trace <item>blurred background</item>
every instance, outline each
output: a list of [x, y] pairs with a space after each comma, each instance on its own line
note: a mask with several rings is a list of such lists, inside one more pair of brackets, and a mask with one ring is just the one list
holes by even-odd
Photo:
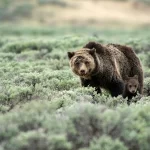
[[[96, 149], [119, 150], [150, 150], [150, 68], [150, 0], [75, 0], [0, 0], [0, 150], [92, 150]], [[132, 100], [132, 104], [128, 106], [126, 100], [120, 96], [116, 98], [112, 98], [108, 92], [104, 90], [102, 95], [97, 94], [92, 87], [81, 88], [79, 76], [74, 75], [70, 68], [67, 56], [67, 51], [76, 51], [90, 41], [95, 41], [102, 44], [115, 43], [131, 46], [141, 61], [144, 72], [144, 96], [139, 95]]]
[[82, 25], [83, 26], [92, 25], [101, 27], [104, 26], [116, 26], [120, 25], [123, 27], [147, 26], [150, 26], [150, 0], [0, 0], [0, 24], [12, 24], [30, 26], [42, 26], [44, 25], [49, 26], [53, 26], [57, 25], [58, 26], [71, 25], [78, 26]]

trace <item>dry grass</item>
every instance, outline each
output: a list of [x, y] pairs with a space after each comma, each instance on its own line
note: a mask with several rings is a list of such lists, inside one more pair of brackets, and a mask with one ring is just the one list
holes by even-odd
[[149, 15], [150, 13], [150, 9], [146, 9], [144, 6], [140, 7], [129, 2], [108, 1], [79, 1], [73, 1], [68, 0], [68, 3], [70, 3], [72, 7], [65, 7], [65, 8], [57, 6], [42, 5], [37, 7], [33, 14], [33, 18], [37, 20], [41, 23], [52, 24], [86, 24], [98, 24], [98, 25], [110, 23], [117, 23], [122, 24], [137, 25], [150, 24], [150, 19]]

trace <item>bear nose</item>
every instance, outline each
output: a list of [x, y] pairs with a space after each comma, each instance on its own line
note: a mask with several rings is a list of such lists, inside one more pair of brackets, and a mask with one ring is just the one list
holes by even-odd
[[132, 93], [135, 93], [135, 90], [132, 90]]
[[80, 70], [81, 75], [82, 74], [85, 74], [85, 70], [81, 69], [83, 70]]

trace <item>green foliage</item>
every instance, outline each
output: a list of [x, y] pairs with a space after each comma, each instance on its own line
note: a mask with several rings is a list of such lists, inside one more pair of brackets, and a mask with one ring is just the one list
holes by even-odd
[[13, 21], [16, 20], [20, 17], [29, 17], [31, 15], [32, 11], [32, 10], [34, 7], [33, 3], [28, 1], [29, 2], [25, 2], [17, 3], [16, 0], [11, 1], [9, 0], [0, 0], [0, 19], [3, 20], [9, 20]]
[[56, 6], [66, 7], [70, 5], [65, 1], [63, 0], [37, 0], [39, 4], [45, 4], [58, 5]]
[[146, 96], [150, 96], [150, 78], [149, 77], [144, 80], [144, 86], [145, 84], [144, 88], [144, 92], [148, 95]]
[[137, 3], [144, 3], [145, 5], [149, 4], [148, 5], [150, 4], [150, 0], [113, 0], [116, 1], [129, 1]]
[[90, 104], [92, 103], [76, 103], [64, 109], [58, 109], [54, 103], [50, 102], [44, 102], [31, 102], [31, 104], [25, 104], [25, 107], [16, 111], [0, 116], [1, 127], [0, 142], [3, 142], [2, 147], [7, 150], [12, 149], [16, 150], [23, 149], [37, 149], [41, 150], [44, 149], [57, 150], [62, 149], [67, 150], [84, 148], [85, 149], [96, 150], [101, 147], [105, 149], [112, 150], [121, 149], [125, 150], [134, 148], [139, 149], [148, 150], [150, 145], [149, 146], [149, 141], [150, 135], [149, 128], [150, 122], [149, 117], [150, 113], [149, 108], [149, 104], [144, 104], [140, 103], [137, 105], [133, 104], [129, 107], [118, 107], [114, 110], [111, 109], [105, 106]]
[[97, 150], [101, 149], [106, 150], [127, 150], [127, 149], [122, 142], [119, 141], [121, 140], [116, 139], [114, 140], [107, 136], [103, 136], [99, 139], [96, 139], [91, 142], [90, 146], [90, 150]]
[[45, 49], [49, 51], [50, 51], [52, 50], [51, 45], [50, 43], [44, 43], [41, 41], [35, 41], [31, 42], [33, 41], [23, 42], [22, 40], [21, 44], [19, 40], [18, 42], [12, 43], [10, 43], [6, 44], [3, 48], [2, 46], [2, 51], [6, 52], [10, 52], [21, 53], [23, 51], [27, 51], [31, 49], [32, 50], [38, 50]]
[[135, 0], [133, 1], [138, 2], [146, 4], [150, 4], [150, 0]]
[[[38, 27], [34, 28], [23, 27], [11, 28], [8, 26], [1, 26], [0, 31], [1, 36], [0, 43], [0, 127], [0, 149], [5, 150], [22, 150], [26, 149], [49, 150], [95, 150], [99, 149], [114, 150], [120, 149], [125, 150], [129, 149], [144, 150], [149, 150], [150, 144], [149, 145], [150, 133], [149, 129], [150, 123], [150, 97], [149, 99], [150, 91], [149, 80], [150, 76], [149, 61], [149, 41], [150, 33], [145, 29], [126, 30], [116, 29], [102, 30], [97, 28], [73, 27], [67, 28], [63, 27], [43, 28]], [[72, 73], [67, 56], [67, 52], [76, 50], [85, 45], [89, 41], [97, 41], [104, 44], [113, 43], [127, 44], [133, 47], [138, 56], [141, 60], [143, 66], [145, 79], [144, 82], [144, 96], [138, 95], [132, 99], [131, 104], [127, 106], [127, 99], [124, 99], [120, 96], [112, 98], [107, 91], [103, 91], [102, 95], [97, 94], [92, 87], [83, 88], [80, 84], [80, 79]]]

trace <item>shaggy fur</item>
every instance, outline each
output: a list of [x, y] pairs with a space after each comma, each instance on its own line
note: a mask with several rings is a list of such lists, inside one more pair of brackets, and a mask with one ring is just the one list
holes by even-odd
[[125, 82], [125, 86], [124, 90], [123, 95], [124, 98], [128, 97], [128, 100], [137, 95], [137, 92], [139, 88], [139, 85], [138, 76], [136, 75], [132, 77], [128, 77], [127, 75]]
[[[139, 88], [138, 90], [141, 95], [143, 92], [143, 77], [144, 79], [143, 75], [143, 71], [142, 66], [139, 59], [138, 58], [133, 50], [129, 47], [117, 44], [108, 44], [108, 46], [112, 45], [113, 46], [120, 50], [122, 52], [123, 52], [126, 57], [127, 57], [132, 69], [130, 70], [130, 74], [127, 76], [134, 77], [132, 76], [137, 75], [138, 77], [139, 84]], [[125, 81], [126, 75], [125, 78], [123, 78]]]
[[[138, 75], [139, 87], [139, 93], [143, 94], [142, 93], [143, 89], [143, 73], [141, 65], [139, 60], [135, 54], [132, 49], [125, 46], [110, 44], [105, 46], [95, 42], [90, 42], [87, 44], [81, 49], [75, 52], [68, 52], [68, 56], [70, 60], [70, 65], [72, 69], [73, 72], [79, 76], [80, 76], [82, 86], [90, 86], [95, 87], [96, 91], [101, 94], [101, 89], [99, 88], [104, 88], [110, 91], [111, 95], [113, 96], [117, 96], [123, 93], [124, 87], [124, 82], [126, 75], [129, 76]], [[78, 63], [77, 64], [74, 62], [78, 61]], [[88, 61], [87, 65], [86, 61]]]
[[138, 76], [136, 75], [132, 77], [129, 77], [127, 76], [125, 81], [125, 85], [123, 94], [123, 98], [126, 98], [127, 96], [128, 100], [127, 99], [128, 106], [130, 104], [130, 100], [138, 94], [136, 93], [140, 90], [137, 89], [139, 89], [139, 85]]

